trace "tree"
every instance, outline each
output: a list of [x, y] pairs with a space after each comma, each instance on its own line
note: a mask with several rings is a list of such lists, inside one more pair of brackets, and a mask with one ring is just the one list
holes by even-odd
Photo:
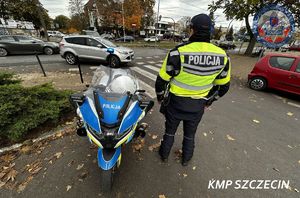
[[215, 30], [213, 37], [215, 40], [220, 40], [220, 39], [222, 35], [222, 26], [219, 27], [219, 28]]
[[40, 3], [36, 3], [40, 1], [32, 0], [27, 0], [26, 3], [22, 0], [10, 0], [5, 2], [7, 2], [7, 11], [11, 17], [12, 16], [15, 20], [24, 20], [32, 22], [35, 26], [36, 29], [39, 29], [42, 25], [39, 15], [39, 10], [37, 9], [40, 9], [42, 17], [44, 20], [47, 28], [50, 28], [50, 20], [51, 20], [48, 14], [48, 12]]
[[154, 9], [153, 9], [155, 5], [155, 0], [139, 0], [140, 6], [142, 8], [143, 14], [141, 20], [141, 28], [144, 29], [154, 23], [153, 17], [154, 15]]
[[57, 16], [56, 17], [53, 22], [55, 23], [53, 24], [58, 24], [58, 27], [61, 29], [66, 29], [68, 28], [70, 23], [70, 20], [67, 16], [61, 15]]
[[188, 25], [191, 20], [191, 17], [187, 16], [183, 16], [182, 19], [181, 17], [177, 23], [179, 24], [179, 30], [177, 30], [181, 32], [185, 32], [187, 33], [189, 28]]
[[86, 28], [87, 26], [87, 19], [84, 14], [84, 0], [69, 0], [69, 6], [68, 8], [70, 12], [71, 18], [71, 23], [72, 27], [77, 29], [78, 30], [82, 30]]
[[250, 36], [250, 42], [247, 49], [245, 53], [247, 55], [251, 55], [256, 42], [256, 40], [253, 34], [250, 26], [249, 19], [252, 16], [263, 7], [267, 4], [272, 3], [280, 4], [286, 7], [295, 15], [297, 24], [299, 25], [300, 21], [300, 12], [299, 10], [300, 4], [299, 0], [253, 0], [249, 1], [233, 0], [217, 0], [216, 2], [212, 2], [209, 6], [209, 11], [214, 12], [218, 9], [222, 9], [228, 20], [232, 19], [239, 20], [245, 20], [246, 26], [248, 33]]

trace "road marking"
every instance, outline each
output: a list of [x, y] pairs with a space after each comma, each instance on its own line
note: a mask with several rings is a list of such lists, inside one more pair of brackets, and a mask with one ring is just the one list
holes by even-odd
[[70, 67], [69, 72], [79, 72], [79, 69], [77, 68], [71, 68]]
[[138, 73], [154, 81], [156, 81], [157, 76], [151, 73], [136, 67], [132, 67], [132, 71], [133, 70]]
[[154, 57], [145, 57], [148, 59], [152, 59]]
[[300, 105], [298, 104], [296, 104], [291, 102], [287, 102], [288, 105], [293, 106], [299, 108], [300, 108]]
[[157, 73], [159, 73], [160, 69], [151, 65], [145, 65], [143, 66]]
[[149, 64], [155, 64], [155, 62], [153, 61], [148, 61]]
[[156, 66], [161, 67], [163, 65], [161, 64], [156, 64]]
[[165, 61], [161, 60], [157, 62], [162, 63]]
[[160, 56], [154, 56], [154, 58], [160, 58]]
[[141, 89], [146, 90], [146, 94], [153, 99], [154, 97], [155, 99], [156, 95], [154, 88], [149, 85], [143, 81], [139, 79], [139, 83], [141, 87]]
[[144, 59], [141, 57], [137, 57], [134, 59], [139, 60]]
[[136, 64], [140, 65], [145, 64], [144, 62], [137, 62]]

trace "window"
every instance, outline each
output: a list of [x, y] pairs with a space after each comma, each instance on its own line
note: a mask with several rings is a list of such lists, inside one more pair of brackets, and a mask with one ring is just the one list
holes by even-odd
[[22, 42], [23, 41], [27, 41], [32, 40], [28, 37], [24, 36], [17, 36], [17, 39]]
[[295, 60], [295, 58], [283, 57], [271, 57], [270, 60], [270, 65], [273, 67], [278, 68], [280, 69], [289, 71]]
[[71, 38], [66, 38], [65, 40], [69, 43], [81, 45], [85, 45], [85, 38], [81, 37], [75, 37]]
[[94, 47], [98, 47], [98, 45], [101, 45], [102, 46], [99, 42], [93, 39], [87, 38], [87, 45], [90, 46]]
[[296, 69], [296, 72], [300, 73], [300, 62], [299, 62]]
[[11, 41], [9, 42], [15, 41], [13, 37], [11, 36], [2, 36], [1, 38], [0, 36], [0, 40], [3, 41]]

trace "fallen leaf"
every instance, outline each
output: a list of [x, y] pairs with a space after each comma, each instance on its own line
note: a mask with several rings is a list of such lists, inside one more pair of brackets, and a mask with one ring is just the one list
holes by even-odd
[[79, 164], [81, 165], [78, 165], [76, 169], [79, 170], [83, 168], [84, 164]]
[[295, 188], [294, 191], [298, 193], [299, 193], [299, 190]]
[[88, 176], [88, 172], [82, 172], [79, 176], [79, 178], [83, 180], [84, 179]]
[[191, 169], [196, 170], [196, 166], [195, 166]]
[[6, 176], [7, 178], [6, 177], [6, 182], [10, 181], [8, 180], [14, 181], [18, 173], [16, 170], [13, 169], [9, 171]]
[[160, 147], [161, 143], [162, 142], [158, 142], [158, 143], [152, 145], [148, 147], [149, 151], [151, 151], [151, 152]]
[[60, 132], [56, 134], [56, 137], [59, 138], [63, 136], [63, 134], [64, 133]]
[[183, 176], [184, 178], [188, 176], [188, 175], [184, 173]]
[[64, 124], [68, 125], [72, 125], [74, 123], [72, 122], [67, 122]]
[[152, 139], [155, 140], [159, 137], [156, 135], [152, 135]]
[[207, 133], [203, 133], [204, 136], [207, 137]]
[[68, 185], [66, 188], [68, 189], [66, 191], [68, 192], [72, 187], [73, 186]]
[[7, 182], [0, 181], [0, 188], [2, 188], [6, 183]]
[[32, 173], [30, 174], [34, 174], [33, 175], [38, 173], [42, 168], [43, 167], [39, 167], [34, 170], [30, 172]]
[[288, 112], [287, 115], [291, 117], [291, 116], [295, 115], [291, 112]]
[[2, 156], [1, 157], [0, 159], [5, 162], [7, 162], [5, 163], [9, 162], [13, 161], [16, 157], [15, 155], [11, 154], [7, 154]]
[[300, 160], [298, 162], [300, 165]]
[[252, 121], [258, 124], [261, 122], [257, 120], [254, 120]]
[[166, 198], [166, 196], [164, 195], [159, 195], [159, 198]]
[[227, 139], [231, 141], [235, 141], [235, 139], [229, 135], [227, 135]]
[[29, 154], [32, 150], [32, 146], [25, 145], [27, 146], [24, 146], [20, 149], [21, 153], [25, 154]]
[[272, 169], [276, 171], [276, 172], [280, 172], [279, 169], [275, 168]]
[[292, 149], [293, 149], [293, 147], [289, 145], [287, 146]]
[[18, 186], [17, 191], [18, 193], [19, 191], [19, 193], [25, 189], [28, 184], [33, 178], [33, 176], [28, 176], [30, 177], [26, 177], [28, 178], [22, 183]]
[[260, 147], [256, 147], [257, 150], [262, 151]]
[[62, 155], [62, 152], [59, 152], [54, 155], [58, 160]]

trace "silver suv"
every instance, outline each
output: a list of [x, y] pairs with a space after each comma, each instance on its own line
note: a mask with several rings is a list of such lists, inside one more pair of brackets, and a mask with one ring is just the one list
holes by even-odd
[[60, 52], [61, 56], [65, 59], [68, 64], [73, 65], [77, 63], [77, 61], [84, 60], [106, 61], [111, 67], [118, 67], [122, 63], [127, 63], [131, 62], [134, 58], [134, 51], [131, 49], [114, 45], [113, 43], [100, 37], [96, 37], [85, 35], [79, 36], [70, 36], [64, 37], [60, 43]]

